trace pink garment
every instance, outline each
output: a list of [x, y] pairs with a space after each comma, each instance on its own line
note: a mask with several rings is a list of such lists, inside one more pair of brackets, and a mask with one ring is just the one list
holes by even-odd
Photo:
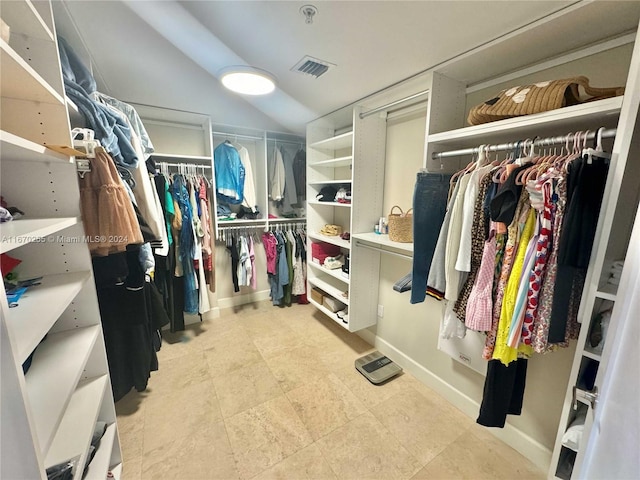
[[255, 290], [257, 289], [257, 277], [255, 265], [255, 253], [253, 240], [249, 235], [248, 240], [249, 256], [251, 267], [252, 273], [250, 283], [251, 288]]
[[267, 273], [274, 275], [276, 274], [276, 267], [277, 245], [277, 241], [274, 235], [270, 232], [262, 233], [262, 242], [264, 246], [266, 255], [267, 265]]
[[496, 244], [495, 232], [492, 226], [489, 238], [485, 243], [483, 251], [481, 264], [467, 304], [465, 325], [469, 328], [476, 331], [490, 331], [492, 323], [492, 297], [493, 281], [495, 268]]

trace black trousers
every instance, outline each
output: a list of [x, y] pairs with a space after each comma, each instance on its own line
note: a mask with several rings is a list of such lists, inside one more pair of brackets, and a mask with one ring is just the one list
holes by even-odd
[[527, 359], [518, 359], [506, 366], [498, 360], [489, 360], [484, 388], [483, 398], [477, 423], [487, 427], [496, 427], [503, 428], [505, 424], [507, 415], [521, 415], [526, 379]]

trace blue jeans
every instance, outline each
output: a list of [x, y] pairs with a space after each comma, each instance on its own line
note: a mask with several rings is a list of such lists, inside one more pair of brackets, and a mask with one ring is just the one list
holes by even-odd
[[426, 295], [427, 278], [440, 229], [446, 212], [449, 183], [451, 176], [447, 174], [427, 173], [419, 172], [417, 176], [414, 192], [413, 205], [413, 237], [414, 245], [412, 279], [411, 304], [423, 302]]

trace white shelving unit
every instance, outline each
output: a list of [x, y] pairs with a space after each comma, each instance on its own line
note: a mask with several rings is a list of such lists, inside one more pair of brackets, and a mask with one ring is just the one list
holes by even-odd
[[[20, 280], [43, 276], [40, 284], [29, 287], [14, 307], [9, 308], [4, 287], [0, 291], [1, 412], [0, 425], [0, 478], [46, 478], [46, 468], [79, 456], [75, 478], [81, 479], [95, 422], [99, 419], [111, 425], [110, 437], [103, 440], [104, 453], [108, 452], [110, 466], [122, 463], [106, 355], [89, 251], [82, 239], [83, 232], [79, 207], [79, 192], [74, 158], [59, 152], [71, 151], [69, 117], [76, 114], [65, 97], [57, 47], [51, 3], [19, 0], [2, 4], [2, 19], [12, 28], [9, 43], [0, 42], [1, 81], [0, 188], [7, 202], [25, 211], [25, 217], [0, 225], [0, 251], [22, 261], [15, 269]], [[22, 365], [29, 359], [31, 363], [28, 369]]]
[[[311, 303], [349, 331], [356, 331], [375, 324], [377, 320], [377, 289], [370, 288], [370, 279], [379, 277], [380, 253], [363, 249], [354, 249], [351, 241], [319, 234], [324, 224], [337, 224], [352, 235], [369, 232], [382, 215], [382, 197], [379, 193], [383, 189], [386, 134], [386, 119], [385, 115], [360, 118], [361, 107], [348, 107], [310, 123], [307, 128], [307, 199], [314, 199], [323, 186], [350, 186], [352, 199], [350, 204], [312, 200], [307, 202], [308, 233], [308, 265], [313, 265], [308, 271], [309, 288], [316, 287], [349, 306], [348, 323], [341, 320], [332, 312], [316, 302]], [[339, 246], [344, 256], [349, 255], [350, 263], [349, 278], [342, 276], [341, 271], [335, 272], [313, 264], [311, 243], [322, 243]], [[342, 296], [342, 292], [348, 292], [348, 299]]]

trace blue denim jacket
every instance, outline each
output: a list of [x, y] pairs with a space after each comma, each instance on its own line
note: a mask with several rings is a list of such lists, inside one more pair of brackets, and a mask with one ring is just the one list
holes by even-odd
[[136, 168], [138, 161], [137, 156], [131, 144], [131, 132], [125, 121], [109, 111], [107, 107], [93, 100], [89, 95], [96, 90], [96, 83], [88, 70], [62, 37], [57, 37], [66, 94], [77, 105], [79, 110], [84, 117], [88, 125], [95, 133], [95, 137], [110, 154], [116, 163], [126, 167]]

